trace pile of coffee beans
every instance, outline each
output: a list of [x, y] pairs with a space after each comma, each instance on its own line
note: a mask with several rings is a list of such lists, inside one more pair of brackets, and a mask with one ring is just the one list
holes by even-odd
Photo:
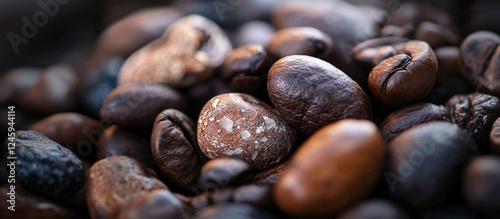
[[[428, 1], [338, 0], [175, 1], [135, 1], [136, 8], [143, 8], [124, 17], [103, 29], [90, 54], [77, 50], [59, 62], [36, 66], [21, 66], [0, 75], [0, 137], [4, 138], [0, 172], [0, 218], [46, 219], [50, 218], [95, 219], [154, 219], [159, 218], [232, 219], [303, 218], [382, 219], [499, 218], [500, 212], [500, 16], [494, 13], [500, 6], [496, 1], [479, 0], [463, 1], [439, 0]], [[13, 111], [7, 106], [15, 106], [15, 125], [9, 129], [8, 111]], [[118, 3], [108, 3], [110, 8], [101, 12], [111, 13]], [[119, 13], [102, 16], [106, 21]]]

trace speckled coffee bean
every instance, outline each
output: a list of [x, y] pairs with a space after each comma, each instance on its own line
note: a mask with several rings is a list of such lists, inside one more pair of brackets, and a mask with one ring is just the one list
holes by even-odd
[[139, 50], [127, 59], [120, 73], [118, 81], [119, 84], [132, 83], [161, 83], [176, 87], [186, 87], [199, 82], [213, 75], [215, 69], [219, 67], [231, 50], [231, 45], [225, 34], [216, 24], [209, 20], [198, 15], [191, 15], [180, 19], [173, 23], [166, 31], [161, 38], [154, 41]]
[[500, 154], [500, 117], [498, 118], [497, 118], [492, 127], [489, 138], [490, 138], [490, 147], [492, 151], [498, 154]]
[[201, 167], [207, 159], [200, 150], [196, 138], [196, 127], [194, 122], [188, 117], [180, 111], [173, 109], [169, 109], [160, 113], [155, 120], [151, 137], [151, 150], [155, 161], [163, 176], [165, 176], [169, 182], [182, 189], [186, 190], [190, 190], [195, 183], [197, 178], [200, 173]]
[[384, 200], [379, 200], [370, 200], [364, 201], [354, 206], [347, 210], [338, 217], [340, 219], [409, 219], [410, 217], [396, 205], [388, 201]]
[[101, 118], [126, 128], [135, 129], [151, 129], [157, 115], [165, 109], [174, 108], [186, 112], [188, 103], [183, 95], [177, 91], [166, 86], [158, 85], [127, 84], [119, 86], [110, 92], [104, 101], [103, 106], [100, 111]]
[[377, 184], [382, 170], [385, 146], [381, 134], [372, 122], [360, 120], [342, 120], [322, 128], [308, 139], [297, 151], [291, 159], [290, 164], [279, 179], [274, 190], [274, 196], [277, 204], [284, 213], [297, 218], [320, 218], [325, 217], [330, 218], [352, 204], [366, 197]]
[[220, 204], [205, 208], [196, 215], [193, 219], [236, 219], [234, 218], [243, 219], [276, 219], [280, 217], [259, 208], [244, 204]]
[[276, 166], [256, 174], [253, 179], [252, 182], [256, 183], [271, 184], [275, 184], [284, 171], [288, 166], [290, 163], [290, 161], [284, 161]]
[[120, 211], [132, 201], [153, 190], [160, 189], [167, 189], [165, 185], [157, 179], [154, 172], [143, 164], [131, 158], [124, 156], [113, 156], [97, 162], [89, 169], [87, 191], [87, 202], [91, 217], [94, 219], [112, 219], [116, 217]]
[[203, 191], [210, 191], [216, 189], [225, 188], [233, 185], [237, 185], [249, 181], [253, 176], [253, 168], [246, 162], [242, 160], [233, 158], [217, 158], [208, 162], [203, 166], [198, 182]]
[[212, 159], [222, 157], [233, 157], [243, 159], [256, 169], [265, 169], [273, 166], [282, 161], [289, 153], [292, 147], [296, 137], [296, 133], [272, 107], [250, 95], [237, 93], [229, 93], [216, 96], [207, 102], [200, 113], [197, 130], [197, 137], [199, 145], [204, 154]]
[[330, 37], [318, 29], [311, 27], [294, 27], [292, 28], [285, 28], [278, 31], [274, 34], [266, 46], [266, 48], [272, 60], [277, 60], [283, 57], [291, 55], [306, 55], [320, 58], [324, 58], [331, 52], [332, 46], [332, 41]]
[[170, 191], [162, 189], [157, 189], [149, 192], [145, 194], [131, 202], [118, 214], [117, 219], [135, 219], [139, 218], [148, 219], [161, 219], [165, 218], [174, 219], [184, 219], [188, 217], [187, 207], [182, 204], [179, 199], [173, 195]]
[[[15, 134], [15, 155], [17, 159], [15, 163], [16, 181], [29, 190], [47, 197], [57, 200], [66, 200], [74, 197], [79, 190], [83, 188], [86, 178], [86, 171], [84, 166], [80, 160], [68, 149], [51, 140], [45, 136], [35, 131], [17, 131]], [[7, 147], [11, 146], [10, 142], [7, 138], [4, 144], [4, 152], [8, 154]], [[5, 159], [6, 164], [13, 162], [7, 159]]]
[[320, 59], [308, 56], [300, 55], [292, 55], [279, 60], [269, 69], [267, 88], [270, 99], [274, 105], [287, 121], [290, 124], [306, 134], [311, 134], [320, 128], [338, 120], [347, 118], [364, 119], [372, 120], [372, 107], [369, 99], [360, 86], [344, 73], [332, 65]]

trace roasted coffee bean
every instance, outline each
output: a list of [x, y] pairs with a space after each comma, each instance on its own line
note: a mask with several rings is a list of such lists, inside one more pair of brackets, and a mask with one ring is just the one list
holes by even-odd
[[293, 145], [296, 138], [296, 133], [272, 107], [250, 95], [238, 93], [229, 93], [216, 96], [207, 102], [200, 113], [197, 130], [197, 137], [199, 145], [204, 154], [211, 159], [223, 157], [232, 157], [242, 159], [249, 163], [253, 167], [258, 170], [269, 168], [279, 163], [287, 157]]
[[415, 35], [415, 39], [427, 42], [432, 48], [434, 48], [451, 45], [457, 45], [460, 43], [460, 39], [457, 33], [446, 27], [435, 23], [426, 21], [419, 24], [416, 30]]
[[186, 112], [188, 103], [183, 95], [177, 91], [166, 86], [159, 85], [125, 84], [117, 87], [107, 96], [100, 111], [101, 118], [112, 122], [113, 123], [129, 129], [151, 129], [157, 115], [165, 109], [173, 108]]
[[254, 95], [261, 95], [266, 93], [266, 76], [269, 66], [266, 61], [268, 57], [267, 53], [263, 46], [256, 44], [250, 44], [238, 48], [232, 51], [225, 60], [222, 69], [222, 75], [225, 80], [229, 82], [232, 89], [237, 92], [242, 92]]
[[274, 34], [266, 46], [266, 50], [269, 52], [270, 58], [274, 61], [289, 55], [305, 55], [323, 58], [330, 54], [332, 47], [332, 39], [327, 35], [318, 29], [311, 27], [294, 27], [290, 28], [285, 28], [278, 31]]
[[246, 162], [242, 160], [233, 158], [216, 158], [218, 159], [211, 160], [204, 165], [203, 166], [198, 182], [203, 191], [211, 191], [215, 189], [225, 188], [232, 185], [236, 185], [244, 183], [252, 179], [253, 175], [253, 168]]
[[101, 139], [105, 124], [81, 114], [75, 113], [59, 113], [46, 118], [33, 124], [29, 129], [40, 133], [63, 146], [69, 148], [77, 155], [88, 160], [94, 160], [97, 152], [97, 145]]
[[89, 169], [87, 189], [87, 202], [91, 217], [95, 219], [107, 219], [115, 218], [129, 203], [153, 190], [162, 189], [167, 189], [165, 185], [157, 179], [155, 173], [150, 169], [140, 162], [125, 156], [113, 156], [97, 162]]
[[438, 106], [433, 104], [427, 103], [418, 103], [400, 109], [388, 115], [380, 125], [385, 141], [388, 142], [402, 132], [411, 128], [418, 125], [428, 123], [434, 121], [449, 121], [449, 118], [447, 112], [443, 106]]
[[48, 199], [31, 193], [25, 190], [19, 185], [7, 185], [0, 188], [0, 196], [4, 201], [0, 202], [0, 217], [7, 219], [52, 219], [56, 218], [61, 219], [68, 219], [72, 218], [71, 212], [67, 209], [54, 201]]
[[380, 31], [379, 36], [383, 38], [392, 37], [399, 37], [410, 38], [414, 36], [415, 34], [415, 27], [411, 24], [409, 23], [402, 26], [390, 25], [385, 25]]
[[135, 219], [139, 218], [148, 219], [160, 219], [164, 218], [175, 219], [184, 219], [188, 217], [187, 207], [182, 204], [179, 199], [173, 195], [170, 191], [162, 189], [157, 189], [149, 192], [145, 194], [131, 202], [118, 214], [117, 219]]
[[245, 45], [252, 44], [256, 44], [264, 46], [269, 42], [275, 31], [273, 27], [269, 23], [261, 21], [252, 21], [247, 23], [246, 23], [240, 27], [236, 30], [235, 35], [233, 39], [235, 47], [241, 47]]
[[232, 197], [234, 202], [239, 203], [248, 204], [260, 208], [264, 209], [273, 210], [276, 208], [276, 204], [275, 204], [272, 191], [273, 187], [267, 184], [247, 184], [249, 185], [244, 185], [237, 188], [232, 192]]
[[497, 97], [485, 94], [477, 93], [466, 95], [457, 95], [451, 98], [446, 104], [446, 106], [451, 122], [455, 123], [466, 130], [476, 141], [482, 151], [487, 151], [488, 139], [493, 123], [500, 115], [500, 101]]
[[196, 138], [196, 125], [186, 115], [179, 111], [174, 109], [169, 109], [160, 113], [156, 118], [153, 128], [151, 139], [151, 149], [153, 157], [161, 172], [171, 183], [180, 188], [186, 190], [190, 190], [196, 181], [201, 169], [202, 164], [207, 160], [199, 148]]
[[274, 197], [280, 209], [288, 215], [298, 218], [314, 218], [331, 217], [350, 205], [366, 197], [376, 185], [381, 174], [385, 147], [382, 137], [375, 125], [369, 121], [355, 120], [343, 120], [322, 128], [308, 139], [298, 150], [291, 159], [291, 163], [280, 177], [274, 189]]
[[500, 117], [496, 119], [496, 120], [492, 126], [492, 128], [489, 136], [490, 142], [490, 147], [492, 151], [498, 154], [499, 152], [500, 154]]
[[353, 48], [352, 52], [354, 60], [365, 66], [367, 69], [371, 69], [385, 59], [390, 57], [396, 55], [401, 46], [409, 40], [409, 39], [401, 37], [384, 37], [382, 38], [377, 38], [368, 40], [358, 44]]
[[332, 65], [322, 60], [313, 57], [300, 55], [293, 55], [281, 59], [274, 64], [269, 71], [267, 87], [270, 99], [273, 104], [286, 120], [290, 124], [306, 134], [311, 134], [320, 128], [338, 120], [347, 118], [364, 119], [372, 120], [372, 107], [369, 99], [360, 86], [344, 73]]
[[500, 157], [496, 156], [484, 156], [473, 159], [466, 169], [464, 174], [463, 193], [468, 204], [481, 218], [497, 218], [500, 213]]
[[197, 214], [194, 218], [197, 219], [236, 219], [234, 218], [243, 219], [271, 219], [280, 218], [280, 217], [261, 209], [254, 207], [250, 205], [242, 204], [219, 204], [221, 205], [216, 205], [205, 208]]
[[259, 173], [254, 176], [253, 181], [254, 183], [271, 184], [275, 184], [278, 180], [279, 178], [282, 174], [285, 169], [286, 169], [290, 162], [288, 161], [284, 161], [276, 166], [269, 169], [263, 171]]
[[471, 136], [458, 126], [447, 122], [433, 122], [421, 125], [412, 128], [395, 137], [389, 144], [388, 168], [384, 173], [384, 177], [387, 184], [386, 191], [387, 195], [395, 199], [400, 203], [414, 210], [423, 210], [438, 206], [445, 203], [458, 193], [458, 186], [460, 182], [460, 174], [468, 161], [477, 151], [476, 145]]
[[482, 90], [493, 94], [500, 97], [500, 46], [500, 36], [492, 32], [480, 31], [481, 32], [476, 32], [468, 36], [462, 43], [460, 48], [461, 58], [460, 63], [466, 78], [472, 82], [475, 87]]
[[0, 105], [5, 105], [12, 104], [13, 101], [23, 95], [33, 87], [35, 86], [43, 72], [41, 69], [33, 68], [18, 68], [5, 73], [0, 77]]
[[378, 102], [386, 106], [393, 107], [399, 107], [414, 103], [426, 97], [431, 90], [434, 84], [438, 69], [437, 62], [434, 52], [428, 44], [422, 41], [409, 41], [403, 45], [400, 51], [395, 55], [385, 59], [373, 68], [369, 75], [368, 82], [368, 86], [373, 95]]
[[178, 20], [169, 27], [162, 37], [150, 43], [133, 54], [125, 63], [119, 75], [118, 84], [133, 83], [161, 83], [176, 87], [187, 87], [199, 82], [213, 75], [215, 69], [219, 67], [231, 50], [231, 44], [223, 32], [217, 25], [205, 18], [198, 15], [191, 15]]
[[410, 218], [407, 214], [394, 204], [385, 200], [379, 200], [368, 200], [354, 206], [347, 210], [338, 217], [340, 219], [408, 219]]
[[[8, 138], [4, 143], [4, 153], [9, 153], [8, 147], [15, 146], [15, 155], [17, 158], [15, 163], [16, 181], [29, 190], [49, 198], [62, 201], [67, 200], [75, 196], [78, 191], [83, 188], [85, 182], [86, 172], [85, 168], [81, 161], [68, 149], [51, 140], [40, 133], [33, 131], [19, 131], [15, 132], [16, 138], [11, 142]], [[10, 164], [13, 162], [6, 158], [7, 154], [4, 154], [6, 164]]]

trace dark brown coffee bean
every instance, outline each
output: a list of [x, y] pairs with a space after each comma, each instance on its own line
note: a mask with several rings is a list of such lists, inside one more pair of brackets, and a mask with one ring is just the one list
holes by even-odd
[[480, 31], [481, 32], [476, 32], [468, 36], [462, 43], [460, 48], [461, 56], [461, 66], [466, 77], [477, 88], [495, 95], [500, 96], [500, 40], [500, 36], [492, 32]]
[[466, 130], [476, 141], [480, 147], [481, 150], [487, 150], [488, 139], [493, 123], [500, 115], [500, 101], [497, 97], [485, 94], [477, 93], [466, 95], [457, 95], [451, 98], [446, 104], [446, 106], [451, 122], [455, 123]]
[[385, 200], [368, 200], [354, 206], [347, 210], [338, 217], [340, 219], [408, 219], [410, 218], [407, 214], [394, 204]]
[[500, 153], [500, 117], [496, 119], [496, 120], [492, 126], [492, 128], [489, 136], [490, 142], [490, 147], [492, 151], [498, 154]]
[[242, 159], [249, 163], [253, 167], [258, 170], [269, 168], [279, 163], [287, 157], [293, 145], [296, 138], [295, 130], [289, 126], [286, 122], [272, 107], [250, 95], [238, 93], [228, 93], [219, 95], [214, 97], [206, 103], [201, 112], [199, 117], [197, 131], [197, 137], [199, 145], [204, 154], [211, 159], [223, 157], [230, 157]]
[[460, 174], [468, 161], [477, 151], [476, 145], [471, 136], [467, 134], [464, 130], [453, 124], [446, 122], [433, 122], [421, 125], [412, 128], [395, 137], [389, 144], [388, 168], [384, 173], [384, 177], [387, 184], [387, 195], [395, 199], [400, 203], [414, 210], [423, 210], [438, 206], [450, 200], [456, 194], [458, 194], [458, 186], [460, 183]]
[[97, 152], [97, 146], [103, 134], [105, 124], [83, 115], [76, 113], [59, 113], [46, 118], [32, 125], [29, 129], [35, 131], [39, 132], [61, 145], [70, 149], [77, 155], [88, 160], [94, 160]]
[[327, 35], [318, 29], [311, 27], [293, 27], [279, 30], [272, 37], [266, 46], [266, 50], [268, 51], [271, 58], [274, 61], [289, 55], [306, 55], [321, 58], [325, 58], [331, 52], [332, 46], [332, 39]]
[[367, 68], [371, 70], [375, 66], [385, 59], [395, 55], [399, 52], [398, 51], [402, 44], [406, 43], [409, 39], [401, 37], [382, 37], [368, 40], [358, 44], [353, 48], [352, 52], [354, 60], [362, 64]]
[[113, 123], [129, 129], [151, 129], [157, 115], [165, 109], [173, 108], [183, 111], [187, 111], [187, 102], [184, 96], [175, 90], [165, 86], [159, 85], [126, 84], [117, 87], [107, 96], [100, 111], [101, 118], [111, 121]]
[[346, 118], [367, 119], [372, 120], [372, 107], [369, 99], [360, 86], [344, 73], [332, 65], [322, 60], [313, 57], [300, 55], [293, 55], [281, 59], [274, 64], [269, 71], [267, 87], [270, 99], [274, 105], [287, 121], [290, 124], [306, 134], [311, 134], [320, 128], [338, 120]]
[[182, 204], [179, 199], [173, 195], [170, 191], [162, 189], [157, 189], [149, 192], [145, 194], [131, 202], [118, 214], [117, 219], [135, 219], [139, 218], [148, 219], [161, 219], [165, 218], [174, 219], [184, 219], [188, 217], [187, 207]]
[[419, 24], [419, 25], [416, 29], [415, 35], [415, 39], [427, 42], [432, 48], [434, 48], [451, 45], [457, 45], [460, 43], [460, 39], [458, 35], [453, 31], [445, 26], [441, 25], [431, 22], [426, 21]]
[[261, 21], [252, 21], [246, 23], [237, 29], [235, 33], [234, 39], [234, 43], [235, 47], [241, 47], [245, 45], [252, 44], [256, 44], [264, 46], [269, 42], [275, 31], [273, 27], [269, 23]]
[[[36, 193], [52, 199], [62, 201], [67, 200], [75, 196], [77, 192], [83, 188], [86, 178], [86, 170], [82, 162], [68, 149], [63, 147], [40, 133], [32, 131], [19, 131], [15, 132], [16, 139], [12, 142], [8, 139], [4, 142], [4, 153], [9, 153], [8, 147], [15, 146], [14, 154], [17, 158], [14, 163], [15, 167], [16, 182], [22, 185], [27, 189]], [[4, 157], [7, 165], [13, 162], [5, 157]]]
[[426, 43], [422, 41], [409, 41], [403, 45], [398, 54], [384, 60], [372, 69], [369, 75], [368, 82], [368, 86], [377, 101], [385, 106], [394, 107], [399, 107], [414, 103], [426, 97], [433, 87], [438, 70], [436, 57], [430, 46]]
[[218, 159], [211, 160], [204, 165], [203, 166], [198, 182], [203, 191], [211, 191], [216, 189], [225, 188], [229, 187], [229, 186], [241, 184], [249, 181], [253, 176], [253, 168], [246, 162], [242, 160], [233, 158], [216, 158]]
[[114, 218], [132, 201], [146, 194], [150, 191], [160, 189], [167, 189], [165, 185], [157, 179], [155, 173], [143, 164], [131, 158], [124, 156], [114, 156], [96, 162], [89, 170], [87, 188], [87, 202], [91, 217], [97, 219], [110, 219]]
[[496, 156], [485, 156], [473, 159], [466, 169], [464, 175], [463, 191], [466, 201], [481, 218], [497, 218], [500, 213], [500, 157]]
[[388, 115], [380, 125], [385, 141], [388, 142], [402, 132], [411, 128], [418, 125], [428, 123], [432, 121], [449, 121], [449, 118], [447, 112], [443, 106], [438, 106], [433, 104], [427, 103], [418, 103], [400, 109]]
[[399, 37], [410, 38], [414, 36], [415, 34], [415, 27], [411, 24], [409, 23], [402, 26], [390, 25], [385, 25], [380, 31], [379, 36], [383, 38], [390, 37]]
[[322, 128], [307, 140], [298, 150], [291, 159], [290, 164], [279, 179], [274, 190], [275, 199], [281, 210], [291, 216], [298, 218], [306, 218], [329, 217], [338, 213], [348, 206], [366, 197], [376, 185], [381, 174], [385, 147], [382, 136], [373, 122], [357, 120], [343, 120]]
[[169, 109], [162, 112], [156, 117], [151, 138], [151, 149], [153, 157], [161, 172], [167, 179], [167, 180], [183, 190], [190, 190], [196, 181], [201, 169], [202, 164], [207, 160], [199, 148], [196, 138], [196, 125], [186, 115], [179, 111], [174, 109]]
[[135, 53], [126, 61], [120, 73], [118, 81], [119, 84], [132, 83], [160, 83], [169, 85], [175, 87], [187, 87], [199, 82], [213, 75], [215, 69], [219, 67], [231, 50], [231, 44], [220, 28], [211, 21], [198, 15], [191, 15], [178, 20], [170, 26], [161, 38], [152, 42]]
[[273, 191], [272, 185], [266, 184], [250, 184], [244, 185], [239, 187], [234, 190], [232, 194], [234, 202], [239, 203], [248, 204], [260, 208], [264, 209], [273, 210], [276, 208], [276, 204], [275, 204], [272, 191]]
[[258, 173], [254, 176], [253, 181], [254, 183], [271, 184], [275, 184], [284, 171], [288, 166], [290, 162], [288, 161], [284, 161], [276, 166]]
[[194, 218], [197, 219], [236, 219], [234, 218], [243, 219], [275, 219], [280, 218], [273, 214], [261, 209], [254, 207], [250, 205], [242, 204], [219, 204], [221, 205], [216, 205], [208, 207], [199, 212]]
[[0, 77], [0, 105], [8, 105], [13, 103], [13, 101], [21, 96], [26, 95], [27, 91], [34, 87], [40, 78], [43, 72], [41, 69], [33, 68], [18, 68], [5, 73]]

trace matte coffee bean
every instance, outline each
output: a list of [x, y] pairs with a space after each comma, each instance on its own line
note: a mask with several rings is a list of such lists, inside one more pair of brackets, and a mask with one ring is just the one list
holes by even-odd
[[117, 219], [135, 219], [139, 218], [148, 219], [161, 219], [165, 218], [174, 219], [184, 219], [188, 217], [187, 207], [182, 204], [179, 199], [173, 195], [170, 191], [162, 189], [157, 189], [149, 192], [145, 194], [131, 202], [118, 214]]
[[308, 139], [298, 150], [291, 159], [290, 164], [279, 179], [274, 190], [274, 197], [280, 209], [285, 213], [296, 218], [330, 218], [334, 215], [339, 213], [350, 205], [365, 198], [377, 184], [381, 174], [385, 149], [381, 134], [373, 122], [358, 120], [343, 120], [322, 128]]
[[500, 36], [494, 33], [485, 31], [479, 31], [481, 32], [476, 32], [468, 36], [462, 43], [460, 48], [461, 58], [460, 63], [466, 78], [477, 88], [484, 91], [492, 94], [496, 96], [500, 96], [500, 46]]
[[222, 188], [226, 188], [232, 185], [236, 185], [244, 183], [249, 181], [253, 176], [253, 168], [246, 162], [242, 160], [233, 158], [217, 158], [209, 161], [203, 166], [198, 182], [203, 191], [210, 191]]
[[211, 159], [223, 157], [229, 157], [238, 158], [246, 161], [253, 167], [258, 170], [269, 168], [279, 163], [287, 157], [293, 145], [296, 138], [296, 133], [276, 111], [272, 107], [250, 95], [239, 93], [229, 93], [216, 96], [207, 102], [200, 113], [197, 130], [197, 137], [199, 145], [203, 153]]
[[151, 137], [151, 149], [153, 157], [163, 176], [176, 186], [185, 190], [190, 190], [195, 183], [197, 178], [200, 173], [201, 167], [207, 159], [200, 150], [196, 138], [196, 126], [192, 120], [180, 111], [173, 109], [169, 109], [160, 113], [155, 120]]
[[268, 76], [267, 88], [270, 99], [273, 104], [286, 120], [290, 124], [301, 131], [307, 134], [311, 134], [320, 128], [338, 120], [347, 118], [364, 119], [372, 120], [372, 107], [368, 97], [357, 83], [344, 73], [332, 65], [322, 60], [313, 57], [300, 55], [293, 55], [280, 59], [273, 65], [269, 71]]
[[492, 126], [492, 128], [489, 136], [490, 142], [490, 147], [492, 151], [498, 154], [500, 153], [500, 117], [496, 119], [496, 120]]
[[430, 46], [426, 43], [422, 41], [409, 41], [402, 46], [401, 50], [395, 55], [385, 59], [373, 68], [369, 75], [368, 82], [368, 86], [374, 97], [378, 102], [386, 106], [393, 107], [399, 107], [414, 103], [426, 97], [433, 87], [436, 77], [438, 68], [436, 56]]
[[197, 219], [234, 219], [236, 218], [241, 219], [273, 219], [280, 218], [273, 214], [261, 209], [254, 207], [250, 205], [242, 204], [219, 204], [221, 205], [216, 205], [205, 208], [198, 213], [194, 218]]
[[213, 75], [216, 69], [223, 63], [224, 59], [232, 49], [229, 41], [222, 31], [216, 24], [209, 20], [198, 15], [191, 15], [180, 19], [173, 23], [166, 31], [161, 38], [150, 43], [136, 52], [130, 57], [126, 61], [120, 73], [118, 81], [119, 84], [132, 83], [160, 83], [175, 87], [187, 87], [200, 82]]
[[367, 218], [372, 219], [409, 219], [410, 217], [396, 205], [388, 201], [379, 199], [380, 200], [374, 199], [376, 200], [370, 200], [364, 201], [354, 206], [347, 210], [338, 217], [340, 219], [363, 219]]
[[277, 182], [279, 178], [290, 163], [289, 161], [284, 161], [276, 166], [256, 174], [253, 179], [252, 181], [255, 183], [269, 184], [273, 184], [273, 185]]
[[95, 219], [111, 219], [116, 217], [129, 203], [153, 190], [162, 189], [168, 189], [163, 183], [157, 179], [155, 173], [150, 169], [140, 162], [125, 156], [114, 156], [96, 162], [89, 170], [87, 189], [87, 202], [91, 217]]
[[448, 111], [451, 122], [455, 123], [466, 130], [476, 141], [480, 147], [481, 150], [487, 150], [488, 139], [493, 123], [500, 115], [500, 101], [497, 97], [480, 93], [475, 93], [467, 95], [457, 95], [451, 98], [445, 105]]
[[239, 47], [250, 44], [256, 44], [264, 46], [269, 42], [275, 31], [273, 26], [266, 22], [260, 21], [251, 21], [244, 24], [236, 30], [235, 34], [233, 39], [235, 47]]
[[14, 100], [27, 93], [31, 88], [35, 86], [43, 72], [42, 69], [32, 68], [19, 68], [7, 72], [2, 74], [0, 78], [0, 105], [7, 105], [12, 104]]
[[159, 85], [125, 84], [117, 87], [107, 96], [100, 111], [101, 118], [112, 122], [113, 123], [129, 129], [151, 129], [157, 115], [165, 109], [173, 108], [186, 112], [188, 104], [185, 98], [182, 94], [175, 90], [166, 86]]
[[446, 122], [433, 122], [421, 125], [412, 128], [395, 137], [389, 144], [388, 168], [384, 173], [384, 177], [386, 184], [386, 194], [412, 210], [423, 210], [438, 206], [445, 203], [454, 197], [459, 191], [458, 186], [460, 182], [460, 175], [467, 162], [473, 155], [477, 153], [477, 147], [472, 137], [456, 125]]
[[465, 199], [471, 208], [482, 218], [497, 218], [500, 213], [500, 157], [496, 156], [484, 156], [473, 159], [467, 167], [464, 173], [464, 181], [462, 189]]
[[433, 104], [427, 103], [418, 103], [400, 109], [390, 114], [384, 119], [380, 125], [385, 141], [388, 142], [402, 132], [411, 128], [418, 125], [428, 123], [434, 121], [449, 121], [449, 118], [447, 112], [443, 106], [438, 106]]
[[266, 50], [268, 51], [271, 58], [274, 61], [289, 55], [306, 55], [321, 58], [325, 58], [331, 52], [332, 46], [332, 39], [327, 35], [318, 29], [311, 27], [294, 27], [290, 28], [286, 28], [276, 31], [266, 46]]
[[[17, 159], [15, 163], [16, 181], [30, 191], [55, 200], [64, 201], [74, 197], [78, 191], [82, 189], [86, 180], [86, 170], [82, 162], [68, 149], [51, 140], [40, 133], [33, 131], [18, 131], [14, 133], [16, 137], [13, 143], [15, 146], [15, 155]], [[7, 153], [7, 147], [12, 145], [7, 138], [4, 144], [4, 153]], [[5, 156], [5, 163], [11, 163]]]

